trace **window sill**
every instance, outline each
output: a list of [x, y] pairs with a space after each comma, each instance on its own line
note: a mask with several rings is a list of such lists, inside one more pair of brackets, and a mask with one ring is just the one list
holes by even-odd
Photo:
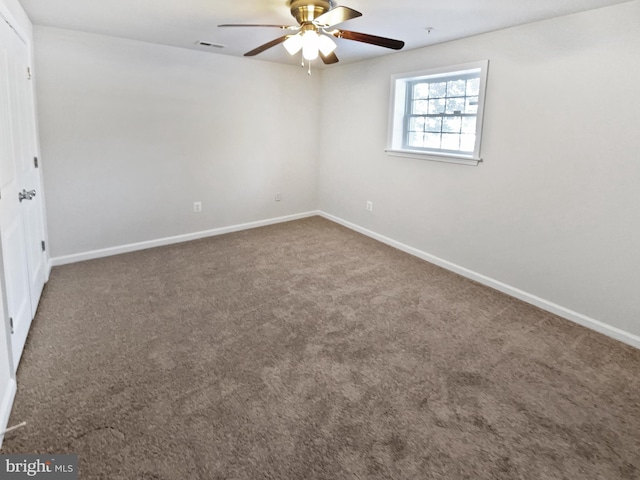
[[388, 155], [393, 156], [418, 159], [457, 164], [473, 166], [477, 166], [483, 160], [480, 158], [473, 158], [472, 156], [468, 156], [451, 154], [439, 154], [430, 152], [426, 152], [407, 150], [384, 150]]

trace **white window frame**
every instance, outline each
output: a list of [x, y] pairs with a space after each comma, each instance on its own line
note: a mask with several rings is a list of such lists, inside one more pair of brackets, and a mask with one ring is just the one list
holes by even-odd
[[[386, 153], [390, 155], [469, 165], [478, 165], [482, 160], [480, 153], [481, 148], [486, 86], [489, 60], [474, 62], [394, 75], [391, 78], [391, 90], [389, 128]], [[478, 108], [476, 116], [476, 133], [474, 151], [468, 154], [460, 152], [452, 152], [435, 149], [410, 149], [403, 146], [406, 134], [405, 117], [408, 108], [407, 95], [407, 86], [411, 83], [422, 79], [443, 77], [442, 78], [469, 73], [479, 73], [480, 83], [478, 99]]]

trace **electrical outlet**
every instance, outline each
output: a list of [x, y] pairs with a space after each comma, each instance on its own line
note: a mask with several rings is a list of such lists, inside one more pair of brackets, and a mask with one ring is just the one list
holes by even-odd
[[200, 213], [202, 210], [202, 202], [197, 201], [199, 202], [193, 202], [193, 211], [197, 213]]
[[282, 196], [281, 193], [276, 193], [275, 196], [275, 200], [276, 202], [280, 202], [282, 200]]
[[369, 211], [373, 211], [373, 202], [371, 201], [367, 201], [366, 204], [366, 210]]

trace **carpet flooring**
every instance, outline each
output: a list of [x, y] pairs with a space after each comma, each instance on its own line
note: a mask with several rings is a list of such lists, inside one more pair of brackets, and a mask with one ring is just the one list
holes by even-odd
[[81, 479], [278, 479], [640, 479], [640, 351], [634, 349], [317, 217], [306, 219], [202, 240], [53, 268], [18, 371], [18, 391], [10, 424], [26, 420], [27, 427], [7, 434], [2, 453], [79, 453]]

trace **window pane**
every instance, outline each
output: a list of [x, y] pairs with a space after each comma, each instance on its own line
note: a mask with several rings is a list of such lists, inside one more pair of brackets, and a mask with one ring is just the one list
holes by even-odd
[[410, 113], [417, 114], [427, 114], [428, 112], [428, 101], [424, 100], [418, 100], [413, 102], [413, 111]]
[[433, 100], [429, 100], [429, 109], [428, 113], [431, 114], [439, 114], [444, 113], [445, 109], [446, 102], [445, 99], [437, 99]]
[[464, 117], [462, 120], [462, 126], [461, 130], [463, 134], [464, 133], [475, 134], [476, 130], [476, 117]]
[[436, 149], [440, 149], [441, 147], [441, 135], [438, 133], [427, 133], [424, 137], [424, 147], [429, 148]]
[[427, 117], [425, 125], [425, 131], [432, 132], [441, 132], [442, 126], [442, 118], [440, 117]]
[[442, 137], [441, 148], [447, 150], [451, 150], [458, 151], [460, 144], [460, 135], [456, 134], [444, 134], [443, 132]]
[[416, 147], [423, 147], [423, 133], [411, 132], [409, 134], [409, 138], [408, 140], [409, 146]]
[[429, 84], [427, 83], [420, 83], [415, 85], [414, 84], [414, 89], [413, 98], [417, 99], [428, 98], [429, 92]]
[[447, 82], [439, 82], [435, 83], [429, 83], [429, 98], [441, 98], [446, 96], [446, 92]]
[[443, 126], [442, 131], [445, 132], [459, 133], [461, 128], [461, 117], [445, 117], [443, 120]]
[[466, 91], [466, 80], [456, 80], [454, 81], [449, 81], [447, 87], [447, 96], [464, 96]]
[[446, 104], [446, 113], [450, 114], [463, 112], [465, 109], [465, 98], [448, 98]]
[[476, 114], [478, 109], [478, 97], [468, 97], [466, 100], [465, 113], [470, 114]]
[[413, 117], [410, 119], [409, 126], [409, 130], [412, 131], [416, 131], [420, 132], [424, 131], [425, 123], [425, 118], [423, 117]]
[[467, 86], [466, 95], [469, 96], [478, 96], [479, 94], [480, 79], [478, 78], [473, 78], [475, 79], [471, 79], [467, 80]]
[[484, 97], [484, 84], [481, 79], [485, 78], [487, 61], [466, 64], [447, 72], [441, 69], [421, 72], [417, 74], [399, 75], [394, 76], [394, 89], [392, 93], [393, 108], [388, 146], [391, 152], [405, 150], [411, 154], [439, 152], [444, 156], [469, 157], [471, 165], [477, 159], [471, 157], [480, 141], [481, 118], [477, 118], [480, 100]]
[[475, 140], [476, 136], [474, 135], [461, 135], [460, 140], [460, 150], [466, 152], [473, 152], [475, 148]]

